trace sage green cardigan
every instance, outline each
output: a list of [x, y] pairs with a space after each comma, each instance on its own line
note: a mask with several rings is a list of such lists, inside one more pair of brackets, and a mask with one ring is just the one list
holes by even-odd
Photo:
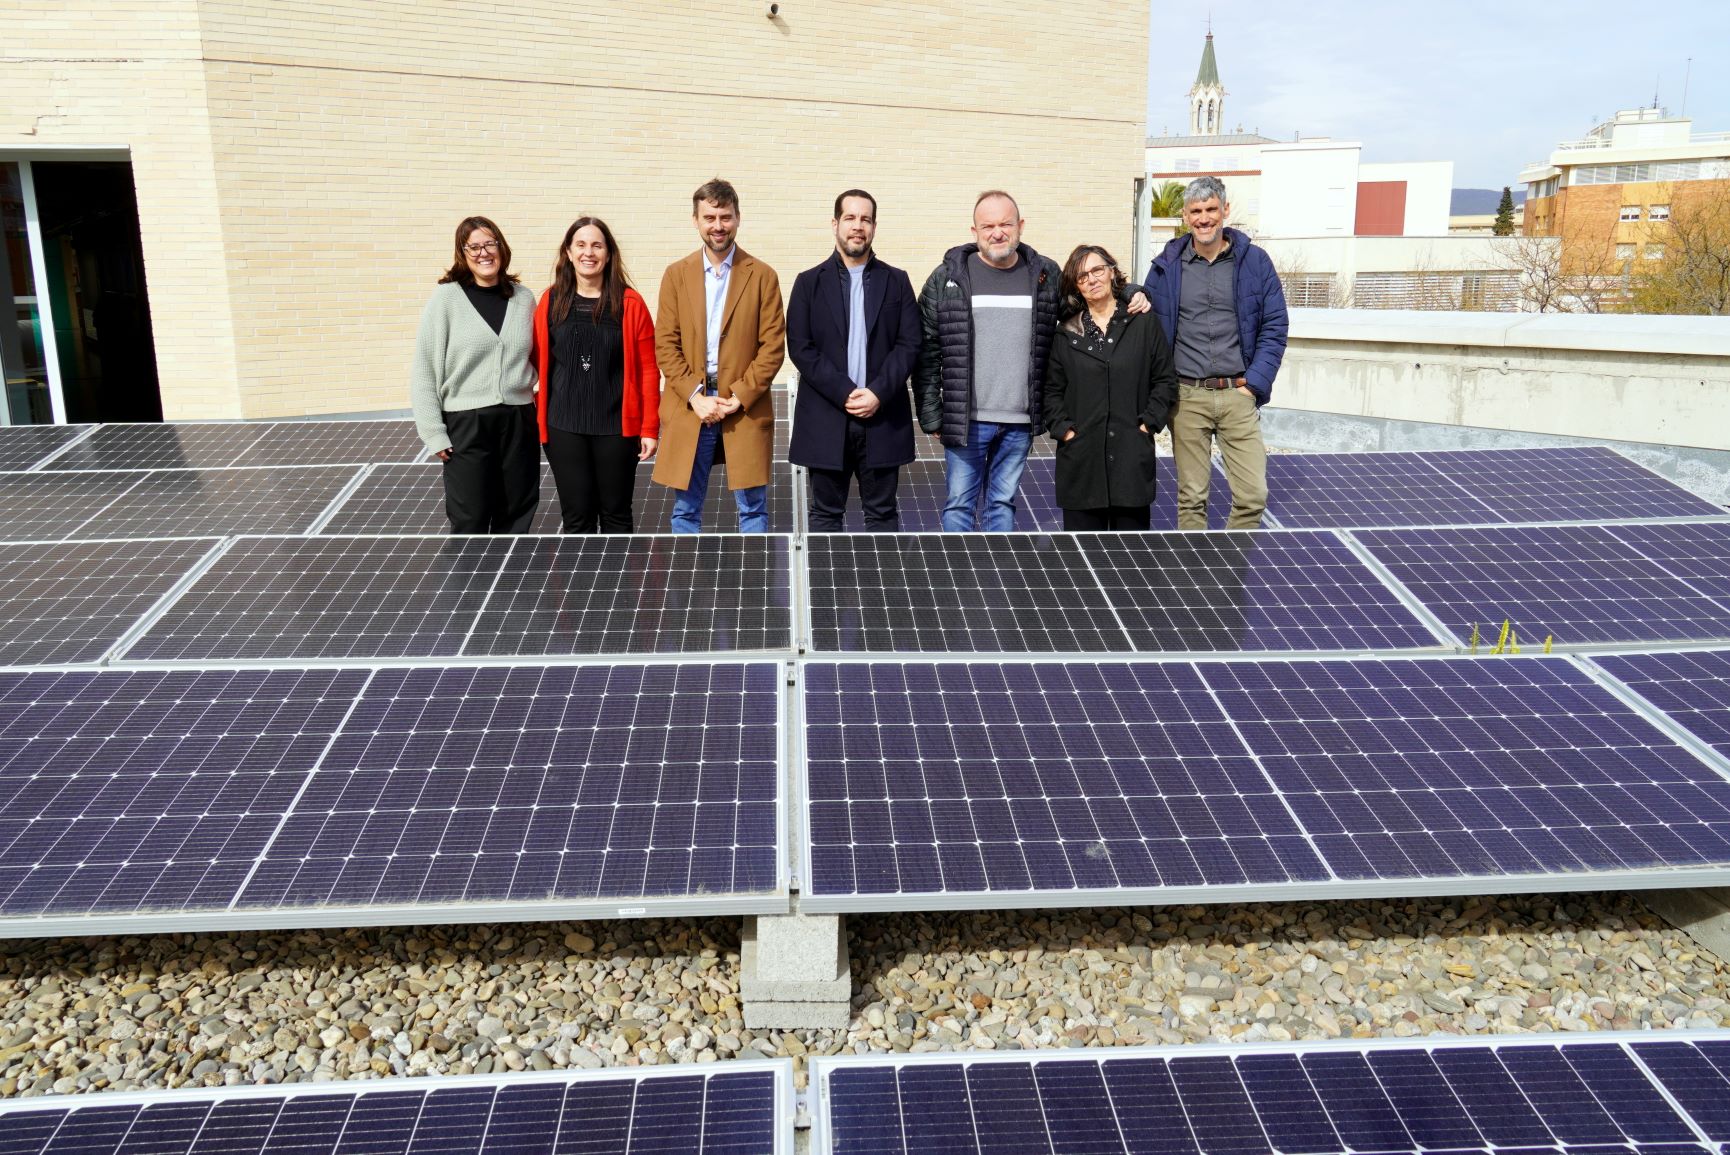
[[451, 447], [442, 413], [470, 410], [498, 404], [521, 405], [533, 402], [537, 377], [531, 354], [535, 294], [523, 284], [514, 285], [501, 331], [496, 335], [468, 300], [459, 282], [440, 283], [422, 312], [410, 374], [410, 400], [417, 429], [429, 455]]

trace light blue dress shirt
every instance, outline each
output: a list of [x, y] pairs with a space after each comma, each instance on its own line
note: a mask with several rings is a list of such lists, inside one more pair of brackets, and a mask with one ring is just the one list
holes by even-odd
[[855, 387], [865, 389], [867, 373], [867, 342], [864, 281], [865, 265], [848, 268], [850, 293], [849, 298], [849, 320], [847, 354], [848, 375]]
[[711, 374], [718, 372], [718, 354], [726, 301], [736, 249], [735, 244], [717, 268], [704, 256], [706, 299], [707, 345], [706, 360], [706, 371]]

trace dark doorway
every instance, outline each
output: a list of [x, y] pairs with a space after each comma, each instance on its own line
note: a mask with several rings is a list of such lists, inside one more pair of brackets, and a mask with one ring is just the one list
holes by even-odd
[[132, 170], [127, 162], [35, 162], [32, 166], [67, 420], [71, 423], [161, 421], [162, 412]]

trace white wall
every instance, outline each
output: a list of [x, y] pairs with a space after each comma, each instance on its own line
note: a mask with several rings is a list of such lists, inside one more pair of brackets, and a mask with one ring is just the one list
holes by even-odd
[[1403, 235], [1407, 237], [1438, 237], [1448, 233], [1454, 169], [1453, 161], [1434, 161], [1369, 164], [1360, 165], [1358, 175], [1359, 182], [1405, 181], [1406, 189]]
[[1354, 231], [1360, 143], [1329, 141], [1263, 146], [1262, 159], [1260, 235], [1266, 237], [1350, 236]]

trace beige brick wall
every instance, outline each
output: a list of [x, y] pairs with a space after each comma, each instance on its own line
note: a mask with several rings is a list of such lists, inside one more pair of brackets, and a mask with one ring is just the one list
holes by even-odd
[[[744, 201], [741, 244], [778, 268], [784, 284], [829, 251], [828, 217], [834, 192], [857, 183], [880, 198], [879, 252], [921, 280], [948, 245], [965, 241], [974, 193], [1000, 184], [1020, 197], [1030, 244], [1060, 259], [1079, 241], [1104, 242], [1128, 259], [1133, 181], [1141, 165], [1147, 22], [1114, 4], [849, 3], [790, 0], [772, 23], [757, 0], [604, 4], [583, 0], [517, 0], [502, 4], [430, 0], [202, 0], [195, 22], [208, 127], [191, 108], [178, 130], [210, 142], [235, 356], [223, 381], [246, 417], [399, 408], [404, 404], [405, 370], [419, 308], [449, 256], [456, 220], [476, 211], [498, 219], [516, 251], [514, 269], [539, 290], [564, 227], [578, 213], [597, 212], [612, 223], [637, 284], [653, 301], [664, 265], [695, 247], [688, 193], [717, 172], [735, 182]], [[157, 262], [171, 257], [146, 228], [145, 244], [168, 409], [177, 416], [218, 416], [209, 372], [186, 373], [210, 339], [187, 351], [159, 301]], [[141, 138], [132, 135], [141, 199], [159, 207], [184, 193], [140, 157]], [[62, 89], [75, 119], [97, 120], [87, 69]], [[199, 96], [162, 63], [165, 107]]]

